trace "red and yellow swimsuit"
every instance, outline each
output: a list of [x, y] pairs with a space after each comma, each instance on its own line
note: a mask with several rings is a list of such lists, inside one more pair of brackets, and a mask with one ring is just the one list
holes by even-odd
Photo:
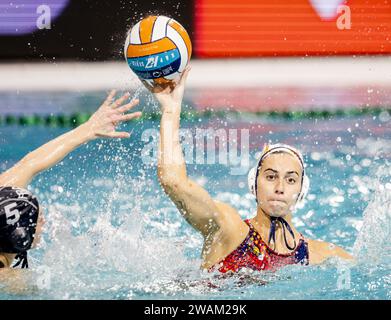
[[248, 219], [244, 221], [250, 228], [248, 235], [239, 246], [219, 263], [209, 269], [209, 271], [213, 271], [216, 269], [222, 273], [230, 271], [236, 272], [243, 268], [247, 268], [259, 271], [262, 270], [269, 270], [274, 271], [283, 266], [293, 264], [299, 264], [308, 265], [309, 258], [308, 245], [302, 235], [298, 245], [290, 254], [280, 254], [271, 249], [262, 239], [259, 233], [255, 229]]

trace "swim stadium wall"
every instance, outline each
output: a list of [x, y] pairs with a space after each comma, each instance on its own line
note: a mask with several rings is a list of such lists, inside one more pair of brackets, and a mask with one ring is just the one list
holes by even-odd
[[[230, 115], [239, 116], [239, 113], [251, 113], [271, 117], [279, 116], [290, 119], [311, 118], [322, 118], [370, 113], [377, 114], [391, 108], [391, 74], [384, 71], [391, 65], [391, 57], [378, 57], [337, 57], [324, 59], [320, 57], [302, 58], [248, 59], [242, 60], [232, 59], [196, 60], [191, 62], [193, 68], [188, 79], [183, 117], [202, 117]], [[99, 106], [107, 91], [112, 88], [139, 94], [142, 106], [151, 100], [151, 95], [141, 85], [139, 81], [124, 62], [76, 63], [14, 63], [0, 64], [0, 115], [2, 124], [41, 124], [67, 126], [77, 125], [82, 122]], [[145, 118], [153, 118], [158, 116], [157, 108], [149, 107], [144, 110]]]

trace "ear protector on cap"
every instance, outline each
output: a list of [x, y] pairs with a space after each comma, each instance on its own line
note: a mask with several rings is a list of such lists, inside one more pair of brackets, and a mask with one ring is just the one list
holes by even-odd
[[297, 199], [296, 206], [302, 202], [305, 198], [309, 190], [310, 182], [308, 177], [305, 173], [304, 162], [302, 154], [296, 149], [288, 145], [282, 144], [277, 144], [271, 145], [265, 144], [261, 155], [256, 167], [254, 167], [249, 171], [248, 176], [248, 186], [251, 193], [257, 197], [257, 180], [259, 169], [264, 159], [269, 155], [276, 152], [285, 152], [290, 154], [296, 157], [299, 161], [301, 165], [302, 169], [302, 180], [301, 189]]

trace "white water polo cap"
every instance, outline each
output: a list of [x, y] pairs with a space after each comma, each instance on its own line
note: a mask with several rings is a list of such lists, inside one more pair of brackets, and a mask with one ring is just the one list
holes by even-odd
[[296, 202], [296, 206], [302, 202], [305, 198], [308, 192], [310, 184], [309, 179], [305, 172], [304, 161], [303, 157], [300, 151], [295, 148], [285, 144], [265, 144], [260, 157], [258, 161], [256, 166], [249, 171], [248, 176], [248, 185], [251, 192], [257, 199], [257, 183], [258, 173], [264, 159], [268, 156], [274, 153], [280, 153], [282, 152], [290, 154], [299, 160], [302, 170], [302, 174], [301, 189]]

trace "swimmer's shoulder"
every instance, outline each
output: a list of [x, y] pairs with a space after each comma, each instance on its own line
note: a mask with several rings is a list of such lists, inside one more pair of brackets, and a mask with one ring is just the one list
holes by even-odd
[[7, 268], [0, 268], [0, 287], [1, 291], [6, 293], [19, 295], [24, 294], [31, 293], [35, 293], [37, 289], [36, 284], [33, 277], [34, 275], [27, 269], [21, 269]]
[[308, 239], [309, 259], [310, 264], [318, 264], [322, 263], [328, 259], [333, 257], [337, 257], [349, 260], [353, 260], [353, 258], [350, 254], [340, 247], [328, 242], [318, 240], [314, 240]]
[[0, 269], [0, 284], [5, 285], [13, 285], [23, 279], [23, 271], [25, 270], [20, 269], [16, 269], [7, 267], [3, 267], [1, 268]]
[[242, 219], [238, 211], [238, 210], [226, 203], [220, 201], [214, 200], [214, 202], [219, 211], [220, 218], [219, 219], [219, 228], [208, 236], [209, 241], [205, 239], [205, 243], [203, 251], [203, 258], [202, 269], [209, 269], [224, 258], [231, 252], [241, 243], [248, 233], [249, 229], [247, 225]]

